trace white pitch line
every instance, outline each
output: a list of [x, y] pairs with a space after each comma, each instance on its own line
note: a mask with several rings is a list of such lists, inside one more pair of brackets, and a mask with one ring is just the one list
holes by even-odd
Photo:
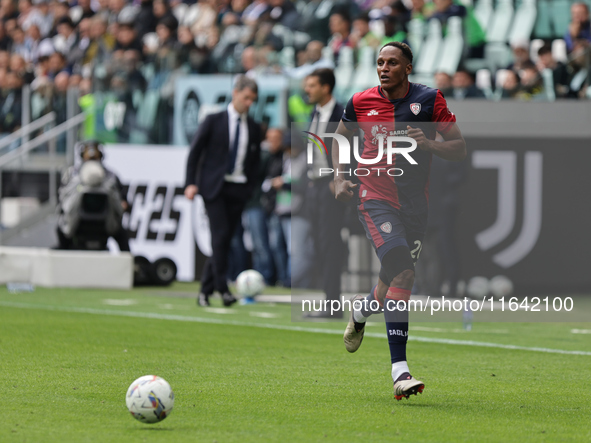
[[[213, 318], [193, 317], [169, 314], [149, 313], [151, 312], [120, 311], [101, 309], [74, 307], [68, 307], [48, 305], [41, 305], [0, 301], [0, 306], [51, 311], [79, 313], [153, 319], [203, 323], [228, 325], [269, 329], [337, 335], [342, 335], [342, 330], [338, 330], [295, 326], [244, 322]], [[453, 345], [483, 347], [548, 353], [591, 356], [591, 352], [585, 351], [576, 351], [535, 347], [530, 347], [483, 342], [464, 340], [460, 340], [426, 337], [410, 336], [408, 340], [429, 343], [436, 343]], [[386, 334], [365, 332], [365, 337], [386, 338]]]
[[573, 329], [572, 328], [571, 333], [576, 334], [591, 334], [591, 329]]

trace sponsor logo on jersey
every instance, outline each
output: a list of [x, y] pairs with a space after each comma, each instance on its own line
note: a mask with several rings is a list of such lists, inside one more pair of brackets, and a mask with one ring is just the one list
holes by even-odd
[[369, 116], [378, 115], [378, 111], [374, 110], [372, 110], [366, 114], [368, 115], [366, 116]]
[[383, 232], [388, 233], [388, 234], [392, 232], [392, 226], [390, 222], [385, 222], [387, 223], [383, 223], [380, 228]]
[[421, 104], [419, 103], [412, 103], [411, 105], [410, 103], [410, 108], [411, 112], [415, 115], [417, 115], [420, 113], [421, 109]]
[[362, 197], [366, 197], [367, 193], [367, 190], [363, 190], [362, 193]]

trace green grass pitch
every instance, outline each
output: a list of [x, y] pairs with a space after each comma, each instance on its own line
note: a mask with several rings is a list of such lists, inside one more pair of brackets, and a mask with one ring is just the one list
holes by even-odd
[[[289, 305], [258, 303], [222, 311], [219, 298], [213, 302], [218, 309], [203, 310], [195, 307], [195, 285], [177, 284], [170, 288], [124, 291], [39, 289], [29, 294], [11, 294], [0, 288], [0, 395], [1, 399], [0, 442], [281, 442], [506, 441], [591, 441], [591, 335], [571, 332], [591, 329], [590, 323], [475, 323], [472, 332], [461, 331], [461, 323], [425, 323], [411, 326], [408, 354], [412, 374], [426, 383], [425, 393], [399, 402], [393, 398], [388, 349], [382, 323], [368, 324], [368, 335], [358, 353], [348, 355], [341, 340], [344, 323], [292, 323]], [[152, 373], [167, 379], [176, 394], [175, 407], [169, 418], [155, 425], [145, 425], [133, 419], [125, 407], [125, 391], [134, 378]], [[542, 352], [541, 347], [568, 353]], [[517, 346], [527, 349], [509, 349], [502, 346]]]

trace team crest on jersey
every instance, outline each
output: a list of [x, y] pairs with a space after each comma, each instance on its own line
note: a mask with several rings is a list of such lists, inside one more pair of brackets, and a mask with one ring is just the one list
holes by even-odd
[[411, 105], [410, 103], [410, 108], [411, 112], [415, 115], [417, 115], [420, 113], [421, 109], [421, 104], [419, 103], [412, 103]]
[[383, 232], [388, 233], [388, 234], [392, 232], [392, 226], [390, 222], [385, 222], [387, 223], [383, 223], [380, 228]]

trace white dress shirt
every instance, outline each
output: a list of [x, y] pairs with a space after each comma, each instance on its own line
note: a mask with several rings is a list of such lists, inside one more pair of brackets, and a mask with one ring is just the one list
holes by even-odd
[[248, 141], [249, 137], [247, 119], [247, 113], [240, 114], [236, 111], [232, 103], [230, 103], [227, 110], [228, 114], [229, 132], [229, 150], [233, 146], [238, 118], [240, 121], [240, 131], [235, 166], [232, 174], [225, 174], [225, 181], [236, 183], [246, 183], [247, 179], [244, 173], [244, 162], [248, 147]]

